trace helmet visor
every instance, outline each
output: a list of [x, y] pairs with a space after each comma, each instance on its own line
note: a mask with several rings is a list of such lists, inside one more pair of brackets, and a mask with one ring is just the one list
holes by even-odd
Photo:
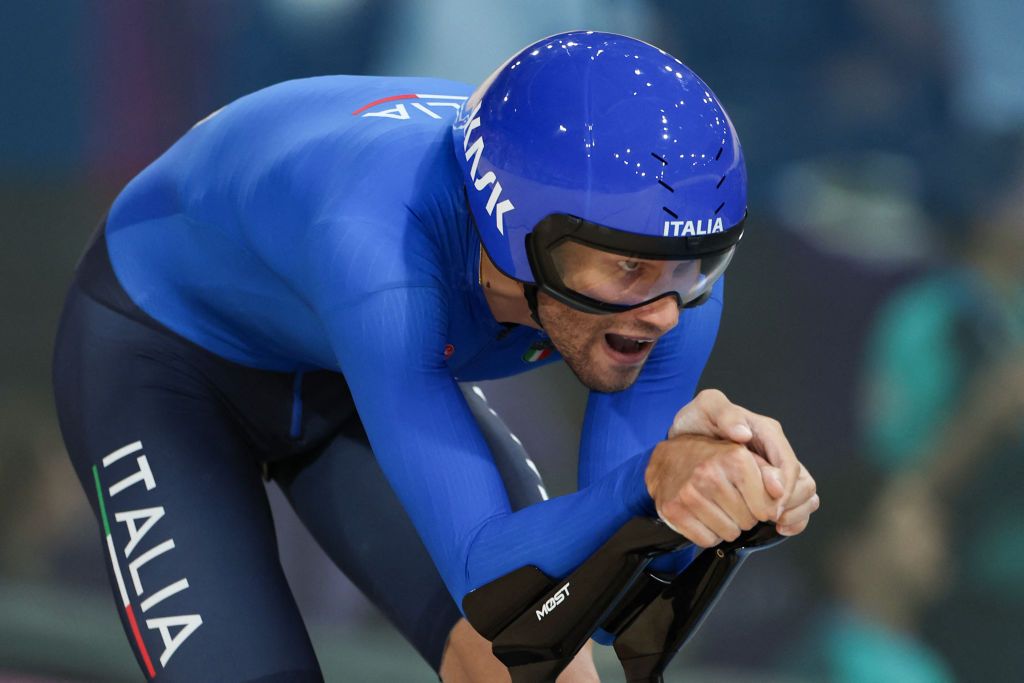
[[671, 236], [667, 222], [662, 235], [627, 232], [602, 226], [568, 214], [550, 214], [539, 222], [527, 239], [529, 258], [536, 285], [548, 294], [582, 311], [592, 313], [614, 313], [642, 306], [669, 295], [676, 297], [680, 306], [698, 305], [727, 267], [742, 236], [743, 218], [730, 229]]
[[604, 249], [567, 237], [550, 249], [550, 262], [553, 267], [549, 285], [574, 298], [580, 297], [619, 308], [638, 307], [667, 295], [676, 295], [681, 306], [699, 298], [709, 290], [726, 269], [735, 251], [735, 245], [716, 253], [693, 258], [654, 258]]

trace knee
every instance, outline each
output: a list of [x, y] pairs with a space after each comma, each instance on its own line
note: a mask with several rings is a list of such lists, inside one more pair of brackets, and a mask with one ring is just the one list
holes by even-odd
[[440, 670], [440, 677], [443, 683], [472, 683], [476, 681], [493, 681], [497, 683], [510, 683], [511, 679], [507, 669], [491, 652], [491, 643], [484, 638], [464, 619], [460, 619], [451, 630], [442, 658]]
[[[442, 683], [476, 683], [482, 681], [501, 683], [511, 683], [511, 678], [507, 668], [492, 654], [490, 642], [477, 633], [465, 619], [461, 619], [453, 628], [444, 651], [440, 672]], [[557, 683], [599, 683], [599, 678], [592, 658], [592, 645], [589, 641], [557, 678]]]

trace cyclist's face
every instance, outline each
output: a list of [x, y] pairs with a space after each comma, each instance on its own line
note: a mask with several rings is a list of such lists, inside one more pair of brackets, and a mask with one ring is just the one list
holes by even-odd
[[658, 338], [677, 325], [679, 317], [679, 308], [674, 297], [670, 296], [659, 299], [645, 306], [615, 314], [599, 315], [584, 313], [559, 302], [543, 293], [538, 294], [538, 312], [545, 329], [569, 367], [585, 386], [596, 391], [611, 392], [624, 390], [633, 384]]

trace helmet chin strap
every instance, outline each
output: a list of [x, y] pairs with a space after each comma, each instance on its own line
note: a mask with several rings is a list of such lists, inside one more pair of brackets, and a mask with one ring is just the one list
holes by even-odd
[[537, 299], [538, 293], [538, 288], [536, 284], [530, 283], [523, 283], [524, 297], [528, 304], [531, 317], [543, 331], [544, 327], [539, 318]]

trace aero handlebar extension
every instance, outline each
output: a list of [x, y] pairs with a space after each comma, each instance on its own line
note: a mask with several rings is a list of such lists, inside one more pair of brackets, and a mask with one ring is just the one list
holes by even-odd
[[629, 683], [661, 683], [663, 671], [677, 651], [690, 639], [744, 559], [751, 553], [784, 541], [771, 524], [761, 523], [734, 540], [702, 552], [675, 579], [665, 580], [646, 570], [650, 561], [659, 555], [686, 547], [690, 542], [656, 518], [637, 517], [630, 520], [571, 574], [558, 580], [548, 576], [532, 565], [524, 566], [467, 594], [462, 605], [468, 621], [491, 643], [494, 654], [509, 668], [513, 683], [552, 683], [599, 626], [616, 637], [614, 646]]

